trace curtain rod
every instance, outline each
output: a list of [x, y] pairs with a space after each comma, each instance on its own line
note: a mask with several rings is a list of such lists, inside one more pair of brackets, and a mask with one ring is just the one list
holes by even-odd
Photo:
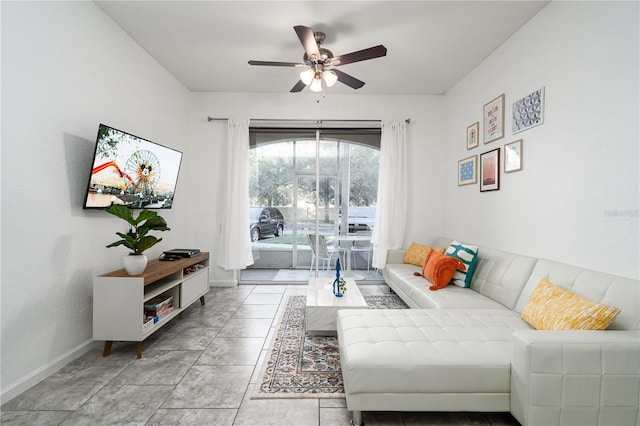
[[[362, 122], [379, 122], [382, 120], [369, 120], [347, 119], [328, 119], [324, 120], [315, 120], [320, 122], [325, 121], [329, 121], [338, 122], [342, 121], [349, 122], [357, 121]], [[271, 121], [275, 122], [280, 121], [314, 121], [312, 120], [306, 120], [284, 119], [252, 119], [258, 121]], [[209, 122], [214, 121], [225, 121], [230, 118], [220, 118], [208, 116], [207, 119]], [[408, 118], [404, 120], [409, 125], [412, 119]]]

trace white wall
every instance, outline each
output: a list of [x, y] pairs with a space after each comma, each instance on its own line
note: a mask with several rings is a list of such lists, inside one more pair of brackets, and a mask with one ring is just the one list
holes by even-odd
[[[117, 238], [114, 232], [127, 230], [123, 222], [101, 211], [83, 211], [81, 205], [88, 178], [98, 125], [102, 122], [186, 152], [176, 194], [175, 209], [162, 214], [172, 228], [161, 245], [165, 248], [190, 243], [191, 230], [188, 226], [189, 185], [188, 124], [190, 93], [161, 67], [92, 2], [5, 2], [2, 6], [2, 233], [1, 368], [2, 400], [6, 401], [60, 367], [87, 348], [92, 341], [92, 280], [94, 276], [120, 267], [125, 249], [104, 247]], [[162, 249], [152, 248], [149, 256], [157, 256]]]
[[[543, 257], [624, 276], [637, 278], [639, 274], [639, 136], [639, 66], [639, 2], [552, 2], [446, 95], [447, 112], [446, 141], [446, 189], [444, 199], [444, 235], [458, 239], [538, 257]], [[478, 185], [457, 187], [456, 163], [461, 159], [500, 147], [504, 157], [504, 144], [523, 138], [524, 170], [507, 174], [501, 172], [500, 191], [480, 193]], [[505, 138], [469, 151], [465, 147], [466, 127], [481, 118], [483, 104], [503, 93], [506, 97]], [[511, 106], [513, 102], [542, 86], [546, 87], [545, 123], [513, 136], [511, 129]]]
[[[191, 128], [193, 140], [197, 147], [199, 165], [196, 166], [203, 189], [200, 206], [192, 221], [199, 224], [195, 245], [212, 252], [212, 264], [216, 264], [218, 256], [219, 231], [222, 218], [221, 209], [224, 180], [228, 172], [225, 162], [226, 122], [207, 122], [207, 116], [217, 117], [279, 119], [369, 119], [394, 120], [411, 119], [407, 132], [409, 151], [409, 170], [421, 178], [411, 180], [409, 189], [412, 196], [407, 207], [409, 217], [405, 243], [413, 241], [429, 242], [441, 232], [442, 219], [439, 204], [443, 196], [439, 186], [432, 183], [438, 182], [442, 169], [443, 150], [441, 142], [443, 138], [443, 100], [441, 96], [387, 96], [333, 95], [329, 89], [325, 98], [317, 102], [318, 96], [308, 91], [297, 94], [220, 94], [202, 93], [194, 94]], [[212, 275], [215, 284], [224, 285], [233, 282], [233, 274], [213, 267]]]

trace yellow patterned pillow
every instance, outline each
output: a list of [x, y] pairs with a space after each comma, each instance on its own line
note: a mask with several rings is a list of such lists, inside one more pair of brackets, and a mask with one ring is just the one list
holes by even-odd
[[544, 277], [539, 283], [521, 314], [522, 319], [538, 330], [605, 330], [620, 312], [619, 308], [595, 303], [576, 294], [555, 285]]
[[407, 251], [404, 258], [404, 264], [413, 264], [420, 267], [423, 267], [427, 256], [428, 252], [432, 249], [441, 254], [445, 253], [444, 252], [445, 248], [435, 248], [425, 245], [418, 244], [413, 242]]

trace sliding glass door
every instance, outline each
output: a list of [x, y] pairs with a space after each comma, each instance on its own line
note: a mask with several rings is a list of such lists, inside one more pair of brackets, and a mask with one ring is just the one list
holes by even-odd
[[[311, 268], [312, 250], [308, 235], [321, 234], [332, 248], [340, 250], [344, 260], [345, 244], [352, 245], [353, 241], [341, 241], [340, 238], [358, 232], [365, 234], [370, 233], [373, 225], [377, 187], [379, 136], [378, 131], [378, 146], [364, 144], [355, 137], [351, 140], [321, 131], [316, 142], [316, 132], [297, 129], [271, 129], [254, 138], [250, 155], [250, 201], [253, 212], [268, 210], [267, 217], [256, 217], [249, 226], [254, 230], [253, 247], [255, 262], [249, 269], [265, 271], [265, 279], [289, 281], [307, 281]], [[369, 270], [370, 258], [365, 250], [354, 250], [351, 254], [354, 268]], [[283, 225], [281, 233], [272, 225], [281, 219]], [[276, 212], [276, 222], [269, 216], [274, 208]], [[327, 267], [334, 268], [336, 255]], [[319, 264], [322, 270], [328, 264], [324, 261]]]

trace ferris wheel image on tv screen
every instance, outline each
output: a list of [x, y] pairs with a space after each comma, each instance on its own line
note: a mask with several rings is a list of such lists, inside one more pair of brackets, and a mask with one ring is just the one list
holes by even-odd
[[147, 196], [153, 193], [159, 182], [161, 173], [161, 169], [159, 160], [153, 152], [146, 150], [140, 150], [133, 153], [127, 160], [124, 171], [124, 178], [127, 192], [135, 194], [142, 194]]
[[181, 152], [102, 124], [100, 124], [96, 141], [83, 208], [103, 209], [113, 204], [125, 205], [133, 209], [168, 209], [172, 207], [182, 156]]

